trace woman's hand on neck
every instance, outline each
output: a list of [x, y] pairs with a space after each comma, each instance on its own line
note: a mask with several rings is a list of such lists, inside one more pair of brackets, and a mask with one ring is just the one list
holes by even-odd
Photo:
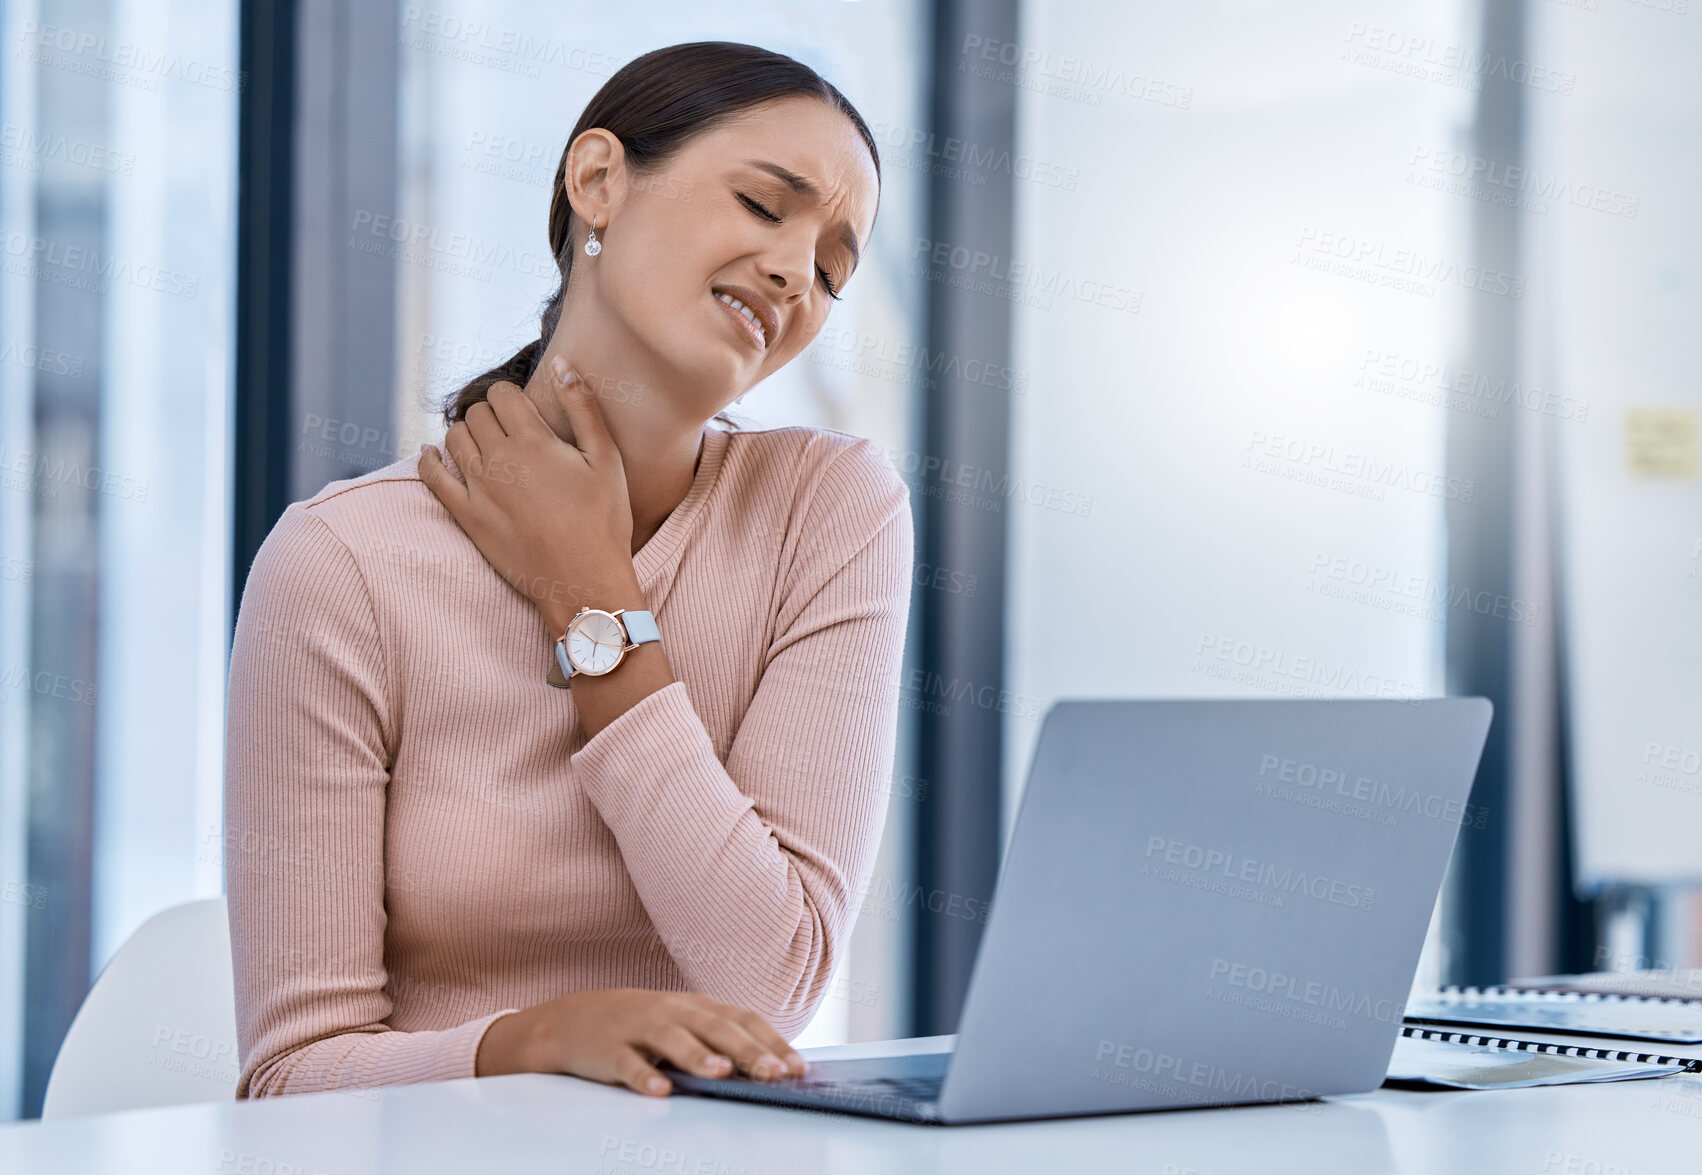
[[695, 478], [705, 421], [676, 419], [669, 410], [672, 400], [594, 352], [598, 349], [568, 339], [564, 323], [541, 354], [536, 368], [523, 389], [554, 433], [568, 444], [575, 444], [572, 426], [561, 398], [565, 385], [557, 376], [557, 360], [594, 390], [608, 430], [621, 454], [633, 516], [633, 555], [644, 546], [688, 493]]

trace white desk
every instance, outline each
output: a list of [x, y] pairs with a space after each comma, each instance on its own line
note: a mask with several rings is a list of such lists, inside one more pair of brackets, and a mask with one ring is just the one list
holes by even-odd
[[[522, 1075], [342, 1093], [303, 1095], [245, 1103], [211, 1103], [0, 1127], [0, 1171], [10, 1175], [109, 1172], [214, 1175], [436, 1175], [443, 1172], [550, 1172], [554, 1175], [872, 1175], [883, 1172], [1133, 1172], [1163, 1175], [1436, 1173], [1444, 1175], [1691, 1175], [1702, 1170], [1702, 1075], [1603, 1085], [1470, 1093], [1379, 1092], [1291, 1105], [1176, 1111], [959, 1127], [922, 1126], [678, 1095], [658, 1100], [570, 1077]], [[810, 1057], [858, 1056], [859, 1046], [804, 1050]]]

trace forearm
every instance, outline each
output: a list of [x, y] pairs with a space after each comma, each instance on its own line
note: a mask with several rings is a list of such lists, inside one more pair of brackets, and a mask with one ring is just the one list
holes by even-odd
[[[789, 784], [790, 802], [803, 802], [820, 827], [808, 827], [794, 817], [770, 826], [779, 810], [758, 808], [721, 763], [680, 682], [647, 697], [574, 756], [576, 776], [616, 837], [629, 874], [657, 931], [691, 988], [757, 1010], [786, 1032], [801, 1027], [835, 963], [835, 946], [851, 919], [854, 889], [876, 844], [885, 808], [878, 778], [860, 774], [861, 760], [877, 764], [885, 750], [882, 738], [841, 757], [854, 776], [810, 798]], [[799, 761], [800, 781], [819, 775]]]
[[239, 1088], [238, 1096], [247, 1098], [449, 1080], [484, 1075], [475, 1068], [481, 1040], [491, 1026], [511, 1017], [506, 1009], [445, 1030], [412, 1032], [381, 1030], [357, 1030], [317, 1040], [254, 1066]]

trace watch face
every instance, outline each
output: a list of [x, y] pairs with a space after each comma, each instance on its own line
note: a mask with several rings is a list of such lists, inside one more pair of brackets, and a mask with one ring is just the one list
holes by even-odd
[[599, 675], [613, 669], [620, 659], [626, 641], [624, 631], [616, 618], [607, 612], [593, 610], [578, 617], [570, 627], [566, 644], [569, 658], [576, 672]]

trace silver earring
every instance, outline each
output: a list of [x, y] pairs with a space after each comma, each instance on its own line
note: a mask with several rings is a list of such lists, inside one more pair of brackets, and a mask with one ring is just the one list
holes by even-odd
[[584, 246], [584, 252], [589, 256], [595, 256], [599, 254], [602, 248], [601, 243], [597, 240], [596, 233], [596, 225], [593, 223], [587, 240]]

